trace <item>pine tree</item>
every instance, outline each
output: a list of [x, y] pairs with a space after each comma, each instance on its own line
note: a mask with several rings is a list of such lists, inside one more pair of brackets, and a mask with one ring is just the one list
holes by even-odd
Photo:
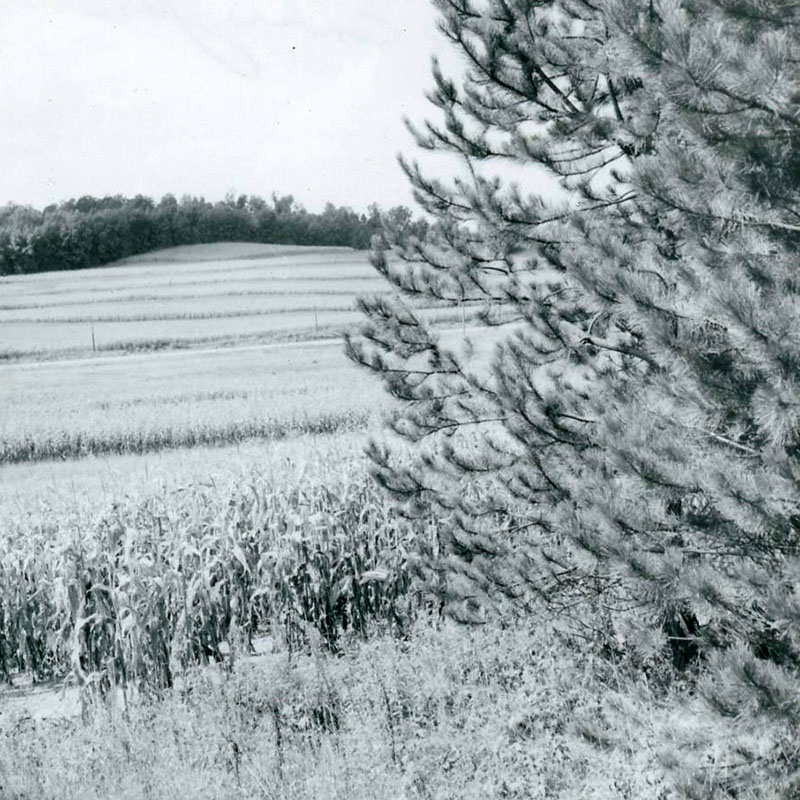
[[[412, 130], [421, 148], [455, 154], [464, 168], [451, 184], [427, 178], [416, 163], [401, 161], [421, 206], [438, 220], [425, 241], [400, 237], [394, 243], [400, 262], [377, 250], [372, 261], [397, 289], [397, 296], [362, 300], [368, 320], [359, 337], [347, 341], [351, 357], [382, 375], [391, 393], [404, 401], [391, 426], [413, 444], [411, 460], [377, 444], [372, 451], [378, 478], [396, 495], [406, 499], [409, 513], [433, 507], [447, 526], [447, 549], [452, 555], [446, 577], [449, 611], [467, 619], [492, 602], [498, 590], [524, 604], [531, 591], [553, 602], [572, 603], [574, 592], [595, 591], [601, 579], [596, 573], [591, 582], [561, 551], [554, 511], [567, 496], [553, 474], [576, 465], [576, 454], [591, 446], [580, 410], [589, 374], [597, 370], [595, 349], [582, 342], [588, 330], [593, 336], [609, 325], [607, 305], [580, 291], [564, 260], [584, 239], [578, 224], [624, 229], [630, 192], [623, 175], [614, 170], [647, 147], [647, 119], [643, 136], [633, 136], [627, 117], [646, 117], [639, 81], [624, 77], [617, 83], [608, 66], [606, 24], [590, 2], [497, 2], [479, 5], [468, 0], [440, 0], [441, 30], [465, 55], [467, 72], [461, 89], [434, 62], [431, 101], [442, 113], [445, 123]], [[468, 315], [482, 319], [489, 328], [465, 348], [428, 321], [443, 307], [456, 311], [455, 326]], [[548, 173], [560, 182], [558, 200], [547, 202], [535, 192], [522, 193], [523, 180], [507, 186], [486, 172], [493, 161], [519, 168], [528, 182], [540, 183]], [[486, 350], [497, 344], [493, 367], [486, 369]], [[454, 319], [445, 317], [441, 327], [453, 327]]]
[[[378, 477], [413, 513], [433, 509], [440, 515], [445, 559], [427, 558], [451, 612], [470, 619], [511, 602], [528, 609], [537, 599], [564, 606], [597, 591], [608, 608], [634, 597], [673, 637], [673, 654], [684, 639], [704, 653], [698, 687], [715, 730], [728, 741], [726, 770], [677, 751], [672, 761], [687, 796], [739, 797], [768, 788], [774, 797], [800, 795], [800, 615], [798, 541], [800, 530], [800, 282], [797, 277], [800, 91], [800, 4], [786, 0], [631, 0], [540, 2], [533, 0], [437, 0], [443, 33], [462, 52], [468, 65], [459, 86], [434, 65], [434, 102], [445, 122], [415, 131], [422, 148], [456, 153], [465, 168], [450, 184], [425, 177], [417, 165], [403, 162], [421, 205], [438, 220], [427, 240], [395, 240], [399, 260], [378, 249], [373, 262], [397, 289], [396, 297], [363, 300], [367, 322], [348, 344], [351, 357], [380, 374], [400, 402], [390, 425], [409, 446], [375, 443], [370, 450]], [[460, 335], [428, 322], [443, 315], [425, 306], [478, 310], [486, 326], [465, 346]], [[519, 179], [510, 186], [486, 173], [492, 161], [516, 166]], [[535, 191], [547, 173], [562, 190], [557, 202]]]
[[[657, 251], [622, 251], [608, 267], [623, 279], [618, 296], [621, 315], [632, 329], [641, 333], [651, 364], [643, 380], [616, 379], [612, 403], [595, 405], [599, 448], [617, 473], [610, 486], [605, 482], [607, 501], [581, 504], [573, 525], [590, 549], [606, 553], [660, 591], [683, 600], [707, 623], [701, 642], [709, 654], [699, 691], [724, 724], [717, 730], [730, 739], [728, 769], [680, 775], [689, 796], [741, 796], [745, 787], [789, 797], [799, 793], [800, 621], [797, 591], [800, 411], [800, 309], [797, 278], [800, 103], [798, 64], [800, 5], [786, 2], [721, 2], [664, 2], [648, 15], [623, 2], [608, 3], [605, 17], [615, 32], [616, 62], [622, 70], [634, 70], [658, 100], [658, 142], [655, 152], [637, 160], [629, 176], [644, 218], [659, 220], [675, 239], [674, 258]], [[662, 286], [626, 286], [632, 264], [659, 274]]]

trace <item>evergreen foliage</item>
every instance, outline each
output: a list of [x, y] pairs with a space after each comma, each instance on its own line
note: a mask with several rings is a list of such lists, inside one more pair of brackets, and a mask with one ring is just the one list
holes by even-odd
[[[434, 62], [431, 99], [444, 121], [413, 129], [421, 148], [455, 154], [463, 167], [451, 182], [427, 177], [416, 163], [402, 161], [421, 206], [438, 220], [426, 239], [387, 233], [374, 250], [374, 264], [397, 288], [396, 299], [365, 298], [363, 330], [347, 341], [350, 357], [378, 373], [401, 403], [390, 424], [399, 439], [371, 445], [376, 476], [413, 514], [433, 507], [442, 519], [441, 553], [429, 552], [421, 567], [454, 616], [480, 620], [492, 609], [534, 609], [542, 600], [559, 609], [595, 596], [634, 646], [661, 630], [669, 639], [678, 668], [702, 655], [696, 689], [706, 706], [704, 725], [666, 757], [688, 797], [798, 796], [800, 792], [800, 599], [798, 595], [800, 514], [800, 283], [797, 278], [800, 117], [800, 3], [785, 0], [437, 0], [441, 30], [466, 59], [463, 80], [453, 82]], [[417, 297], [482, 307], [487, 328], [473, 335], [472, 346], [423, 324], [413, 309]], [[510, 185], [488, 173], [493, 163], [513, 166], [517, 180]], [[399, 263], [386, 258], [387, 241], [403, 257]], [[487, 360], [483, 341], [496, 342]]]
[[[213, 203], [197, 197], [185, 196], [179, 201], [169, 193], [158, 202], [141, 195], [131, 198], [116, 196], [97, 198], [86, 196], [40, 210], [12, 204], [0, 209], [0, 275], [79, 269], [96, 266], [160, 248], [221, 241], [247, 241], [280, 244], [340, 246], [367, 249], [373, 235], [380, 232], [383, 213], [376, 205], [370, 206], [368, 215], [358, 213], [347, 207], [336, 207], [329, 203], [321, 214], [309, 213], [290, 196], [273, 195], [270, 203], [257, 196], [227, 196], [224, 201]], [[407, 208], [400, 206], [384, 212], [392, 220], [402, 220], [419, 233], [424, 233], [426, 222], [421, 219], [413, 220]]]

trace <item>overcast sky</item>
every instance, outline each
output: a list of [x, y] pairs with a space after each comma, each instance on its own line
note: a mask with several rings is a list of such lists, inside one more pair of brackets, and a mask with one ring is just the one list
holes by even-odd
[[399, 149], [414, 156], [414, 144], [402, 122], [403, 114], [417, 120], [431, 114], [423, 93], [431, 87], [430, 55], [448, 48], [435, 29], [435, 13], [427, 0], [16, 0], [1, 2], [0, 71], [0, 203], [11, 201], [41, 206], [85, 194], [198, 194], [217, 200], [226, 193], [291, 194], [312, 211], [329, 201], [363, 210], [373, 201], [385, 206], [412, 203], [407, 183], [394, 158]]

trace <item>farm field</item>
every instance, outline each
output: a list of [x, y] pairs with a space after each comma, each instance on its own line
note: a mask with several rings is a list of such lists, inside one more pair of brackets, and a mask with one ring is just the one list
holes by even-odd
[[[5, 412], [0, 423], [0, 464], [103, 453], [137, 453], [184, 445], [222, 443], [256, 437], [281, 438], [287, 435], [359, 427], [376, 418], [386, 399], [381, 387], [347, 362], [338, 339], [308, 344], [299, 343], [279, 347], [160, 352], [117, 358], [6, 364], [0, 368], [0, 396]], [[342, 370], [349, 378], [342, 381]]]
[[[116, 593], [122, 589], [102, 566], [115, 551], [106, 534], [113, 518], [127, 530], [128, 568], [160, 565], [144, 584], [169, 587], [175, 558], [180, 559], [184, 586], [191, 570], [184, 551], [195, 540], [197, 580], [207, 580], [210, 570], [228, 587], [230, 565], [218, 559], [230, 545], [238, 556], [248, 551], [258, 562], [260, 601], [245, 600], [245, 613], [275, 615], [286, 598], [269, 600], [278, 563], [303, 569], [306, 543], [316, 539], [321, 519], [334, 520], [352, 546], [347, 557], [363, 548], [367, 561], [401, 533], [398, 524], [381, 522], [378, 493], [368, 477], [361, 447], [388, 402], [381, 388], [344, 358], [339, 325], [322, 336], [316, 321], [328, 304], [345, 304], [351, 317], [357, 291], [382, 289], [362, 254], [336, 249], [215, 246], [187, 248], [103, 269], [8, 280], [2, 284], [3, 336], [25, 337], [42, 345], [0, 364], [0, 398], [4, 411], [0, 425], [0, 676], [76, 677], [69, 641], [79, 642], [78, 608], [65, 603], [58, 587], [89, 568]], [[73, 347], [61, 328], [89, 319], [99, 328], [112, 312], [116, 318], [136, 318], [145, 336], [159, 326], [165, 343], [162, 349], [140, 351], [130, 332], [118, 350], [109, 354]], [[288, 318], [286, 342], [246, 339], [253, 311], [266, 321]], [[231, 638], [216, 622], [218, 611], [212, 611], [212, 649]], [[190, 321], [206, 326], [187, 349], [182, 323]], [[105, 670], [97, 641], [79, 659], [96, 650], [93, 677]], [[124, 668], [152, 657], [134, 647]], [[380, 603], [381, 589], [358, 591], [354, 593]], [[232, 529], [228, 513], [238, 506], [241, 522]], [[167, 538], [176, 548], [165, 562], [156, 552], [166, 554]], [[244, 539], [257, 535], [259, 556]], [[273, 506], [277, 528], [262, 515]], [[234, 294], [223, 294], [230, 281], [238, 281]], [[268, 623], [252, 620], [255, 634]], [[54, 625], [65, 635], [53, 638]], [[295, 283], [291, 270], [303, 271]], [[196, 602], [185, 598], [189, 613]], [[128, 609], [138, 618], [144, 609]]]
[[[357, 294], [386, 291], [386, 284], [369, 264], [365, 253], [342, 248], [306, 248], [257, 245], [227, 247], [219, 245], [176, 248], [159, 255], [98, 269], [0, 278], [0, 361], [72, 358], [98, 354], [120, 354], [145, 350], [223, 346], [290, 341], [337, 336], [360, 318], [354, 307]], [[462, 319], [459, 313], [449, 312], [454, 323]], [[440, 314], [434, 307], [421, 313]], [[187, 261], [191, 256], [202, 260]]]
[[[359, 318], [354, 306], [358, 293], [387, 290], [383, 281], [368, 263], [366, 254], [337, 248], [307, 248], [233, 244], [177, 248], [116, 266], [68, 273], [50, 273], [0, 280], [0, 402], [5, 412], [0, 420], [0, 465], [86, 456], [154, 452], [167, 448], [239, 442], [254, 438], [278, 439], [293, 435], [362, 429], [379, 419], [388, 399], [378, 383], [352, 365], [343, 354], [340, 333]], [[456, 314], [449, 322], [460, 330], [470, 316]], [[438, 309], [422, 309], [421, 314], [442, 315]]]
[[[386, 287], [371, 268], [365, 254], [342, 248], [309, 248], [309, 253], [294, 247], [253, 245], [249, 248], [216, 246], [205, 248], [177, 248], [177, 256], [167, 250], [163, 260], [138, 261], [99, 269], [0, 279], [0, 360], [35, 358], [46, 359], [180, 347], [229, 345], [243, 342], [258, 343], [336, 335], [355, 320], [354, 299], [358, 293], [380, 291]], [[187, 250], [204, 261], [184, 261]]]
[[[15, 350], [16, 358], [0, 365], [0, 465], [92, 455], [153, 452], [174, 447], [234, 443], [254, 438], [278, 439], [293, 435], [361, 429], [377, 418], [386, 400], [380, 387], [347, 361], [339, 337], [346, 320], [355, 321], [354, 301], [358, 292], [383, 288], [362, 253], [334, 248], [285, 248], [256, 245], [188, 247], [119, 266], [63, 274], [51, 273], [0, 281], [0, 359]], [[233, 281], [239, 281], [234, 294], [225, 295]], [[304, 270], [302, 278], [292, 279], [292, 270]], [[188, 289], [180, 280], [189, 277], [195, 283]], [[275, 347], [260, 346], [278, 339]], [[113, 330], [117, 343], [108, 342]]]
[[0, 220], [0, 800], [800, 800], [800, 98], [800, 0], [608, 0], [422, 0], [412, 3], [90, 2], [8, 3], [3, 15], [4, 140]]
[[[532, 785], [542, 797], [605, 797], [617, 786], [634, 795], [669, 798], [648, 739], [631, 760], [614, 748], [600, 758], [566, 722], [597, 717], [602, 688], [582, 665], [583, 654], [548, 628], [468, 633], [428, 618], [428, 601], [411, 586], [411, 567], [417, 547], [440, 548], [437, 521], [402, 519], [370, 476], [363, 449], [392, 401], [377, 382], [347, 361], [338, 334], [359, 315], [352, 308], [357, 293], [386, 290], [361, 253], [341, 250], [214, 245], [175, 249], [95, 270], [0, 281], [0, 631], [0, 793], [12, 797], [333, 797], [436, 796], [484, 797], [489, 786], [506, 786], [503, 796], [523, 796]], [[469, 325], [470, 315], [441, 316], [443, 341], [470, 333], [476, 352], [489, 355], [497, 334]]]

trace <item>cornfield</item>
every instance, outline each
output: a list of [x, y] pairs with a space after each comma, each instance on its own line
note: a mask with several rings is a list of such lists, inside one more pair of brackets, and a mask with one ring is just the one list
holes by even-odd
[[431, 535], [431, 529], [415, 532], [384, 501], [366, 472], [352, 471], [332, 483], [292, 482], [261, 476], [225, 487], [196, 484], [112, 504], [89, 525], [47, 516], [8, 523], [0, 547], [0, 676], [9, 682], [20, 672], [30, 673], [36, 681], [71, 675], [80, 686], [104, 691], [114, 687], [161, 690], [172, 686], [176, 671], [209, 660], [232, 659], [261, 634], [282, 635], [291, 647], [302, 645], [312, 628], [333, 651], [346, 631], [364, 635], [373, 623], [401, 630], [413, 613], [416, 602], [406, 568], [412, 536]]

